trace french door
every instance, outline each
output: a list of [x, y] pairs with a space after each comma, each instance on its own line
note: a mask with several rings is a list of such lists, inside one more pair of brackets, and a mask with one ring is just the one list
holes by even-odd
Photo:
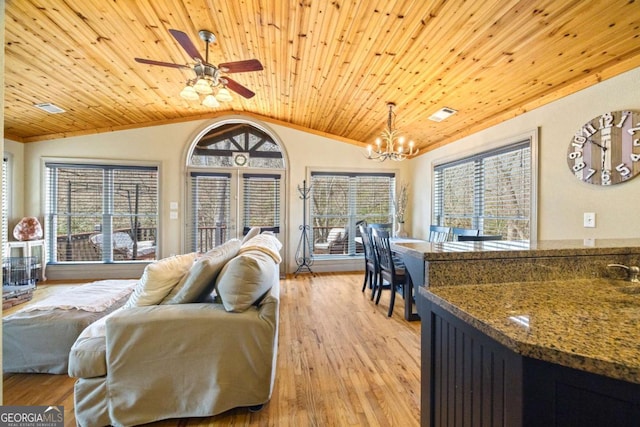
[[284, 184], [281, 171], [241, 169], [217, 169], [213, 171], [191, 171], [189, 182], [189, 202], [190, 210], [187, 222], [187, 235], [186, 244], [189, 251], [205, 252], [232, 238], [241, 238], [253, 227], [261, 227], [263, 231], [271, 231], [284, 243], [283, 235], [282, 212], [284, 189]]

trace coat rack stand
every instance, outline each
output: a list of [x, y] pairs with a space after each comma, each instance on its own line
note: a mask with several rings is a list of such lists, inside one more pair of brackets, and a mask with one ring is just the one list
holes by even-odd
[[298, 185], [298, 190], [300, 194], [300, 197], [303, 201], [303, 225], [300, 226], [301, 234], [298, 246], [296, 252], [296, 262], [298, 267], [294, 274], [294, 277], [303, 272], [308, 272], [315, 276], [315, 275], [311, 269], [313, 262], [313, 258], [311, 242], [309, 236], [310, 227], [307, 223], [307, 214], [306, 210], [307, 202], [310, 196], [311, 187], [307, 188], [306, 183], [304, 179], [302, 188]]

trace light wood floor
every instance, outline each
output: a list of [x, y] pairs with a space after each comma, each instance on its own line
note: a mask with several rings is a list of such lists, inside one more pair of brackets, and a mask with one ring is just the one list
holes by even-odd
[[[419, 425], [420, 402], [420, 322], [405, 322], [403, 315], [403, 299], [398, 295], [392, 319], [387, 317], [389, 293], [384, 294], [379, 306], [370, 301], [368, 289], [363, 295], [361, 288], [362, 273], [355, 274], [325, 274], [314, 277], [304, 274], [281, 281], [280, 329], [277, 377], [271, 401], [259, 413], [250, 413], [246, 410], [233, 410], [214, 417], [164, 421], [152, 424], [156, 426], [340, 426], [399, 426], [406, 427]], [[27, 374], [4, 374], [4, 405], [65, 405], [65, 426], [75, 426], [73, 411], [73, 379], [63, 375]], [[36, 292], [51, 293], [55, 286], [42, 287]]]

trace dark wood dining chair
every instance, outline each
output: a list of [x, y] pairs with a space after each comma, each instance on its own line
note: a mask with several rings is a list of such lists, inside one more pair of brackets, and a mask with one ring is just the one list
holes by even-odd
[[372, 223], [368, 224], [368, 227], [373, 230], [373, 229], [387, 231], [391, 236], [393, 233], [393, 224], [391, 223]]
[[453, 237], [452, 241], [458, 241], [460, 236], [478, 236], [480, 231], [479, 229], [474, 229], [462, 228], [454, 227], [451, 229], [451, 233]]
[[372, 238], [371, 229], [362, 224], [358, 226], [362, 240], [364, 250], [365, 264], [365, 273], [362, 290], [363, 293], [367, 286], [367, 284], [372, 291], [371, 298], [372, 301], [374, 299], [376, 287], [378, 282], [380, 273], [377, 256]]
[[431, 225], [430, 227], [429, 242], [445, 242], [449, 239], [450, 227], [439, 226]]
[[375, 304], [379, 303], [383, 289], [389, 289], [391, 294], [388, 313], [388, 317], [392, 316], [395, 300], [396, 292], [401, 292], [405, 299], [413, 297], [408, 290], [408, 276], [404, 266], [397, 266], [391, 248], [389, 240], [389, 232], [381, 230], [373, 229], [372, 233], [373, 235], [374, 247], [377, 252], [380, 271], [380, 278], [374, 291], [376, 294]]

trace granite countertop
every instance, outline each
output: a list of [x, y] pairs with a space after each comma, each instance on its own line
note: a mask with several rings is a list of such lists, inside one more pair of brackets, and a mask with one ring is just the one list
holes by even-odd
[[551, 240], [531, 242], [527, 241], [511, 241], [501, 240], [497, 241], [461, 242], [446, 242], [438, 243], [423, 241], [413, 242], [402, 242], [392, 243], [395, 251], [418, 257], [428, 261], [454, 261], [474, 259], [519, 258], [528, 257], [619, 254], [640, 254], [640, 239], [635, 238], [631, 239], [595, 239], [573, 240]]
[[446, 286], [418, 289], [421, 295], [521, 355], [635, 383], [640, 383], [640, 283], [619, 280], [598, 278], [539, 282]]

